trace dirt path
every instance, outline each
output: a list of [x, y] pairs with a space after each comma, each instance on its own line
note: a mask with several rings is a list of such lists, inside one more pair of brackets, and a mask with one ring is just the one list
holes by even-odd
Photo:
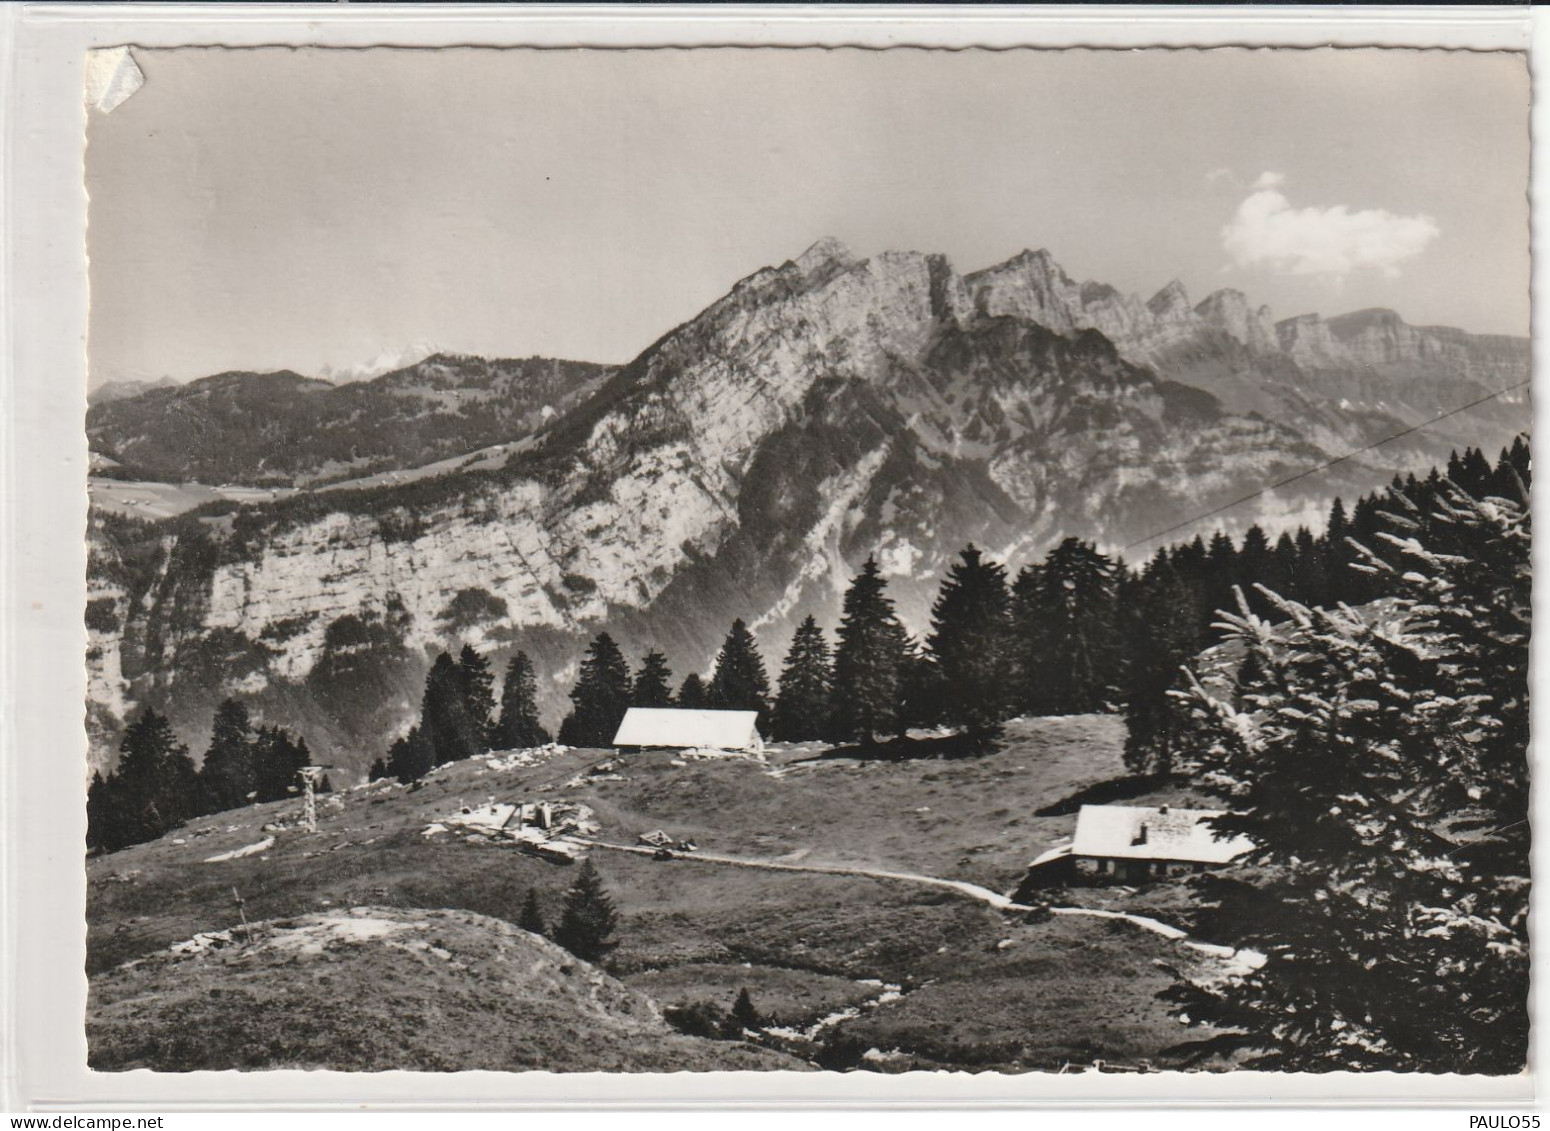
[[[1002, 911], [1033, 911], [1032, 907], [1014, 902], [1008, 897], [975, 884], [919, 874], [833, 865], [785, 863], [697, 852], [674, 852], [673, 862], [685, 861], [764, 870], [804, 873], [833, 874], [919, 884], [949, 890]], [[1185, 931], [1156, 919], [1127, 912], [1070, 907], [1050, 907], [1049, 912], [1059, 915], [1119, 919], [1203, 953], [1233, 962], [1244, 970], [1256, 968], [1264, 962], [1264, 957], [1256, 952], [1190, 939]], [[622, 845], [599, 841], [581, 841], [592, 847], [653, 857], [658, 849], [642, 846]]]
[[[984, 903], [998, 910], [1023, 911], [1033, 910], [989, 889], [963, 881], [952, 880], [918, 874], [833, 865], [805, 864], [788, 864], [695, 851], [674, 853], [674, 862], [683, 861], [715, 864], [763, 870], [842, 875], [912, 883], [943, 888]], [[651, 847], [623, 845], [573, 838], [592, 847], [653, 857], [657, 850]]]

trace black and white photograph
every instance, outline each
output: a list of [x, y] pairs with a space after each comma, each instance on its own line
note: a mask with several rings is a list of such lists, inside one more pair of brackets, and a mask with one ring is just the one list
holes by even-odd
[[1529, 1061], [1530, 73], [1522, 52], [1388, 49], [570, 49], [135, 46], [91, 51], [83, 112], [89, 294], [84, 744], [86, 1050], [92, 1072], [784, 1072], [898, 1074], [1404, 1073], [1521, 1076]]

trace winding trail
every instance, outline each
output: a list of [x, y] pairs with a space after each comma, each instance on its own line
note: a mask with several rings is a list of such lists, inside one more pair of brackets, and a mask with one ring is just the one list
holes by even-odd
[[[840, 875], [917, 884], [944, 889], [985, 904], [999, 911], [1034, 911], [1034, 907], [1017, 903], [1004, 895], [971, 883], [920, 874], [850, 866], [784, 863], [728, 856], [713, 853], [673, 851], [673, 862], [694, 862], [769, 871]], [[1231, 962], [1243, 971], [1255, 969], [1265, 961], [1264, 956], [1252, 950], [1238, 951], [1231, 947], [1192, 939], [1181, 929], [1150, 917], [1119, 911], [1070, 907], [1050, 907], [1049, 912], [1057, 915], [1120, 919], [1197, 951]], [[637, 845], [621, 845], [603, 841], [572, 838], [593, 848], [654, 857], [658, 849]]]

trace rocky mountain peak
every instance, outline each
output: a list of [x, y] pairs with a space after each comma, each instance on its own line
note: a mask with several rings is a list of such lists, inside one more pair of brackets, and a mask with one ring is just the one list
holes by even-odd
[[1158, 291], [1147, 303], [1147, 309], [1158, 318], [1174, 320], [1187, 318], [1192, 312], [1187, 292], [1181, 281], [1175, 278]]
[[1256, 352], [1275, 352], [1280, 348], [1270, 308], [1266, 306], [1252, 308], [1243, 292], [1229, 287], [1212, 293], [1195, 307], [1195, 314], [1209, 326], [1223, 332]]
[[809, 247], [793, 262], [806, 273], [824, 267], [847, 267], [857, 263], [858, 259], [848, 246], [836, 237], [826, 236], [818, 240]]

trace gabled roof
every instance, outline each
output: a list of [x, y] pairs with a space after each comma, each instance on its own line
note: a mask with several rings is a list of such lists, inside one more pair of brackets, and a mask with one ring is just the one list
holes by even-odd
[[753, 711], [705, 710], [668, 708], [629, 708], [614, 738], [613, 746], [688, 748], [708, 748], [722, 750], [744, 750], [756, 746], [760, 740], [756, 727], [757, 713]]
[[1218, 838], [1204, 821], [1222, 815], [1220, 811], [1177, 809], [1169, 807], [1136, 807], [1084, 804], [1079, 812], [1076, 831], [1070, 851], [1075, 856], [1163, 860], [1214, 864], [1225, 863], [1254, 848], [1254, 843], [1245, 837]]

